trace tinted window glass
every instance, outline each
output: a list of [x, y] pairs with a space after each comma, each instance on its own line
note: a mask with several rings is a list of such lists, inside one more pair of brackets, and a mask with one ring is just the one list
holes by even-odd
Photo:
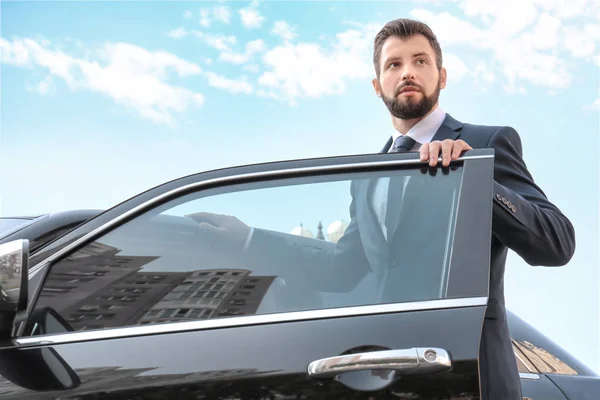
[[[417, 301], [444, 298], [447, 280], [462, 170], [458, 169], [432, 175], [427, 169], [320, 177], [290, 179], [208, 190], [187, 195], [136, 218], [112, 231], [53, 266], [43, 286], [36, 308], [52, 307], [76, 330], [92, 329], [327, 308]], [[201, 212], [233, 216], [255, 228], [250, 237], [244, 235], [236, 243], [223, 240], [221, 228], [206, 229], [199, 222]]]
[[535, 368], [529, 361], [519, 350], [517, 346], [513, 344], [513, 349], [517, 363], [519, 373], [537, 373], [536, 369]]
[[572, 375], [578, 375], [578, 372], [563, 359], [560, 359], [558, 355], [553, 353], [548, 349], [539, 347], [532, 343], [523, 340], [514, 341], [515, 343], [524, 355], [535, 367], [541, 373], [561, 374]]

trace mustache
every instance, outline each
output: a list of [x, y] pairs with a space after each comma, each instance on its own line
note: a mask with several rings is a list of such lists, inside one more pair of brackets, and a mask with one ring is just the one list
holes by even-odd
[[407, 82], [406, 82], [396, 88], [394, 92], [394, 97], [398, 96], [403, 89], [410, 86], [410, 87], [414, 87], [418, 89], [419, 91], [423, 92], [423, 88], [419, 85], [413, 82], [409, 82], [411, 81]]

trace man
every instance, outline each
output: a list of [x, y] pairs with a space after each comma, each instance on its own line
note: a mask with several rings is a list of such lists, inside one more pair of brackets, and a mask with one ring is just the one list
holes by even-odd
[[[441, 155], [443, 166], [448, 166], [451, 160], [456, 160], [464, 151], [475, 148], [495, 148], [494, 193], [492, 229], [491, 268], [488, 311], [484, 322], [480, 355], [482, 399], [521, 400], [520, 382], [506, 319], [504, 295], [504, 271], [508, 249], [512, 249], [531, 265], [558, 266], [566, 264], [572, 257], [575, 247], [575, 238], [573, 226], [557, 207], [552, 204], [534, 181], [523, 160], [520, 137], [514, 128], [473, 125], [457, 121], [441, 109], [438, 102], [440, 91], [446, 87], [447, 71], [442, 65], [442, 53], [435, 35], [426, 24], [407, 19], [399, 19], [387, 23], [375, 37], [373, 58], [376, 76], [372, 83], [376, 94], [380, 97], [389, 110], [395, 130], [382, 152], [409, 150], [420, 152], [421, 161], [429, 161], [430, 166], [436, 166]], [[367, 194], [358, 191], [353, 181], [352, 191], [353, 199], [350, 207], [351, 223], [333, 251], [326, 252], [320, 249], [295, 244], [283, 236], [278, 237], [260, 229], [251, 229], [236, 218], [211, 215], [196, 215], [202, 226], [216, 233], [225, 233], [250, 254], [273, 254], [272, 249], [287, 247], [287, 257], [280, 260], [289, 262], [295, 257], [304, 261], [304, 265], [318, 265], [313, 269], [304, 269], [308, 273], [343, 274], [344, 278], [336, 280], [342, 285], [353, 285], [365, 275], [365, 268], [348, 268], [349, 265], [373, 265], [374, 256], [361, 243], [356, 213], [373, 201], [363, 199]], [[385, 193], [388, 187], [385, 180], [376, 184]], [[350, 287], [339, 287], [344, 291]]]

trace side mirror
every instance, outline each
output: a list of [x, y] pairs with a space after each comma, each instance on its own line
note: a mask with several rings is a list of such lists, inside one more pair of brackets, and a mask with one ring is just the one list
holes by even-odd
[[28, 349], [17, 349], [15, 348], [3, 350], [0, 354], [0, 375], [14, 384], [23, 388], [35, 391], [59, 391], [73, 389], [79, 387], [81, 383], [80, 378], [64, 359], [60, 356], [56, 350], [50, 347], [40, 347]]
[[[59, 391], [73, 389], [79, 387], [81, 382], [77, 374], [53, 347], [39, 347], [37, 348], [25, 348], [21, 349], [15, 348], [7, 349], [0, 352], [0, 375], [20, 387], [35, 391]], [[48, 307], [34, 311], [30, 317], [28, 329], [37, 335], [41, 334], [73, 331], [72, 327], [53, 309]]]
[[[65, 390], [76, 388], [81, 384], [77, 375], [55, 349], [48, 347], [38, 347], [36, 348], [13, 348], [3, 349], [0, 353], [0, 375], [14, 384], [27, 389], [37, 391]], [[18, 240], [0, 245], [0, 339], [10, 338], [14, 319], [16, 314], [27, 309], [28, 287], [28, 274], [29, 240]], [[30, 319], [31, 323], [38, 334], [58, 331], [68, 331], [73, 329], [53, 309], [45, 308], [33, 313]]]
[[17, 240], [0, 245], [0, 338], [9, 338], [11, 332], [15, 315], [20, 311], [26, 310], [28, 294], [27, 289], [28, 283], [29, 240]]

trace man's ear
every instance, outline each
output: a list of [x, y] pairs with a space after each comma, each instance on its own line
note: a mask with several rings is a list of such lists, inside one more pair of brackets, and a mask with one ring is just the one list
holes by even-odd
[[372, 83], [374, 90], [377, 96], [380, 97], [382, 96], [382, 92], [380, 84], [377, 78], [373, 78]]
[[443, 66], [440, 70], [440, 88], [443, 89], [446, 87], [447, 77], [447, 72], [445, 68]]

